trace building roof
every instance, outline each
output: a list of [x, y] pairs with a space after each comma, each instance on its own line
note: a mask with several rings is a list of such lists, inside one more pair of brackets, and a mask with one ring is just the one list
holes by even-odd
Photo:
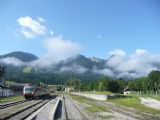
[[123, 92], [129, 91], [129, 89], [130, 91], [129, 86], [126, 86], [123, 90]]

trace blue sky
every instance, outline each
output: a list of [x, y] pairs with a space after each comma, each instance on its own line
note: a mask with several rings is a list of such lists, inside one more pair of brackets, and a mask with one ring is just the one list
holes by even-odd
[[[70, 41], [66, 44], [70, 46], [75, 45], [83, 49], [79, 50], [79, 49], [76, 50], [88, 57], [93, 56], [103, 58], [107, 58], [109, 51], [116, 49], [121, 49], [129, 54], [133, 53], [137, 49], [144, 49], [152, 53], [160, 53], [159, 44], [160, 46], [160, 2], [157, 0], [91, 0], [36, 0], [13, 0], [15, 1], [7, 0], [0, 0], [0, 14], [1, 18], [0, 23], [0, 54], [2, 54], [14, 51], [23, 51], [31, 53], [40, 56], [46, 53], [48, 46], [46, 48], [44, 41], [57, 36], [63, 36], [63, 41]], [[21, 18], [26, 18], [24, 17], [28, 17], [37, 22], [41, 25], [45, 27], [45, 33], [43, 34], [34, 31], [34, 37], [27, 38], [22, 34], [22, 30], [29, 30], [17, 21]], [[45, 21], [38, 20], [38, 17], [43, 18]], [[51, 30], [55, 34], [49, 34]], [[52, 51], [56, 49], [51, 49]], [[73, 43], [72, 45], [69, 43]]]

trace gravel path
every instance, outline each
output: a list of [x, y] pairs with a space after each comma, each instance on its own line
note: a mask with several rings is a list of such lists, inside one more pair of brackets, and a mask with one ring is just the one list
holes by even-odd
[[149, 97], [145, 98], [141, 97], [140, 100], [141, 98], [141, 104], [143, 104], [147, 106], [148, 107], [149, 107], [160, 110], [160, 101], [150, 98]]
[[65, 104], [66, 108], [67, 118], [70, 120], [84, 120], [83, 116], [81, 114], [77, 109], [76, 107], [75, 109], [75, 107], [71, 100], [67, 98], [69, 97], [65, 96], [64, 98], [65, 100]]
[[[97, 119], [101, 120], [96, 116], [100, 116], [98, 115], [105, 117], [106, 115], [106, 119], [113, 120], [152, 120], [150, 119], [155, 120], [159, 120], [156, 118], [151, 118], [153, 117], [149, 115], [144, 113], [140, 113], [133, 109], [128, 108], [120, 106], [116, 106], [115, 104], [108, 102], [97, 101], [92, 99], [88, 99], [88, 97], [86, 100], [95, 104], [99, 106], [105, 106], [109, 111], [110, 112], [104, 111], [92, 113], [88, 116], [92, 116], [92, 119], [95, 120], [99, 120]], [[85, 111], [86, 105], [81, 103], [78, 103], [78, 101], [72, 100], [76, 102], [76, 103], [79, 107], [81, 109]], [[108, 115], [108, 119], [107, 117]], [[105, 120], [105, 118], [103, 119]]]
[[112, 116], [111, 120], [148, 120], [146, 119], [145, 119], [141, 116], [135, 113], [135, 111], [127, 109], [122, 108], [118, 106], [116, 106], [113, 104], [106, 102], [102, 102], [96, 101], [97, 104], [103, 106], [105, 106], [109, 111], [110, 109], [111, 113], [110, 115]]
[[[106, 112], [102, 112], [104, 111], [94, 113], [90, 113], [88, 116], [92, 118], [90, 119], [97, 120], [101, 120], [103, 119], [97, 116], [103, 116], [104, 118], [103, 120], [105, 120], [105, 118], [106, 116], [106, 119], [113, 120], [139, 120], [135, 117], [133, 117], [133, 113], [131, 112], [130, 114], [127, 110], [127, 114], [125, 113], [123, 113], [121, 112], [125, 110], [119, 111], [119, 107], [118, 109], [116, 106], [109, 104], [109, 106], [105, 104], [107, 103], [103, 102], [92, 100], [92, 103], [94, 103], [99, 106], [104, 106], [110, 111]], [[82, 109], [85, 108], [86, 104], [84, 107], [83, 104], [75, 103], [80, 106], [78, 107]], [[139, 119], [142, 120], [142, 119], [143, 118]]]

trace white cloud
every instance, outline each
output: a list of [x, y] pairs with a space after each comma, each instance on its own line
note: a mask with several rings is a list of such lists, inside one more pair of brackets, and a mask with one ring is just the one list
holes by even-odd
[[153, 70], [160, 70], [160, 54], [150, 54], [147, 50], [141, 49], [136, 49], [134, 53], [130, 55], [126, 55], [124, 51], [120, 50], [116, 50], [109, 52], [110, 53], [108, 54], [112, 56], [107, 60], [106, 65], [107, 66], [103, 69], [99, 69], [95, 68], [93, 70], [94, 73], [97, 73], [105, 75], [112, 77], [123, 78], [136, 78], [146, 76]]
[[34, 35], [32, 32], [27, 31], [23, 29], [22, 28], [21, 32], [26, 38], [31, 39], [35, 36]]
[[82, 47], [77, 43], [73, 42], [69, 40], [65, 40], [63, 37], [59, 36], [55, 37], [53, 37], [48, 39], [44, 41], [44, 45], [47, 50], [47, 54], [45, 54], [55, 59], [56, 60], [61, 60], [66, 59], [70, 57], [77, 56], [75, 55], [79, 54], [82, 49]]
[[108, 76], [113, 77], [114, 74], [113, 73], [110, 69], [107, 68], [103, 69], [97, 69], [95, 66], [92, 71], [95, 73], [96, 73]]
[[116, 55], [125, 56], [126, 54], [124, 51], [119, 49], [116, 49], [111, 51], [110, 50], [109, 55]]
[[130, 78], [128, 79], [143, 77], [141, 76], [146, 76], [143, 74], [135, 73], [123, 72], [121, 73], [120, 73], [115, 77], [120, 78]]
[[[46, 50], [43, 56], [42, 56], [37, 60], [31, 63], [31, 66], [40, 67], [44, 68], [45, 67], [53, 67], [58, 64], [61, 60], [65, 60], [72, 57], [72, 58], [79, 54], [80, 53], [82, 49], [81, 45], [80, 45], [77, 43], [73, 42], [69, 40], [65, 40], [61, 34], [60, 36], [52, 37], [47, 39], [43, 41], [43, 45]], [[81, 70], [83, 71], [82, 67]], [[80, 67], [79, 68], [80, 70]]]
[[1, 63], [10, 64], [15, 66], [19, 66], [27, 64], [28, 63], [23, 62], [20, 60], [14, 57], [8, 57], [4, 58], [1, 58], [0, 61]]
[[74, 64], [71, 66], [64, 66], [60, 68], [60, 72], [66, 72], [67, 71], [80, 74], [85, 73], [88, 69], [84, 67], [79, 65]]
[[[110, 58], [107, 62], [107, 67], [111, 68], [113, 72], [113, 73], [117, 73], [113, 76], [122, 77], [124, 77], [133, 78], [145, 76], [151, 71], [154, 70], [160, 70], [160, 62], [158, 62], [160, 59], [160, 55], [150, 55], [147, 50], [141, 49], [136, 49], [135, 53], [131, 54], [132, 55], [124, 56], [124, 55], [123, 52], [118, 52], [118, 54], [114, 54], [114, 56]], [[119, 56], [119, 55], [123, 55], [123, 56]]]
[[38, 21], [41, 22], [46, 22], [48, 20], [43, 19], [45, 18], [39, 17], [38, 16]]
[[31, 38], [32, 38], [37, 35], [42, 35], [46, 34], [47, 30], [45, 26], [41, 25], [38, 21], [32, 19], [31, 17], [26, 16], [24, 17], [17, 18], [19, 19], [17, 21], [21, 27], [20, 31], [25, 37], [30, 39]]
[[136, 49], [135, 55], [144, 55], [148, 53], [146, 50], [142, 49]]
[[31, 62], [30, 65], [31, 66], [41, 68], [48, 68], [53, 67], [58, 64], [59, 60], [58, 62], [54, 60], [54, 59], [47, 56], [43, 56], [41, 57], [37, 60]]
[[115, 55], [116, 56], [111, 56], [110, 60], [109, 58], [106, 64], [108, 66], [111, 68], [114, 68], [115, 67], [124, 61], [124, 57], [123, 56]]

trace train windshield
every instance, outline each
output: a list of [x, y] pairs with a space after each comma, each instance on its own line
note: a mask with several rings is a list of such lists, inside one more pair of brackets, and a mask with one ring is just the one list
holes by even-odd
[[31, 92], [35, 89], [33, 88], [25, 88], [25, 91], [27, 92]]

